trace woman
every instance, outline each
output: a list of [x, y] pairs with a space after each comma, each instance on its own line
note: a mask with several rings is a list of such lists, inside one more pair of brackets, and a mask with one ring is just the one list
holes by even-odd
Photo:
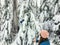
[[49, 38], [48, 40], [49, 32], [45, 30], [42, 30], [40, 33], [40, 39], [39, 41], [36, 37], [33, 41], [34, 42], [38, 42], [38, 45], [50, 45]]

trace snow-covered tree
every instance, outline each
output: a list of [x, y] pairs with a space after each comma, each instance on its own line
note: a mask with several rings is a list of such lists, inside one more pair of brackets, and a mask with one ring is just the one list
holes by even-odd
[[38, 37], [39, 33], [40, 30], [45, 29], [49, 31], [50, 35], [49, 37], [51, 45], [54, 45], [52, 44], [56, 45], [60, 45], [59, 41], [60, 43], [59, 37], [60, 39], [60, 33], [59, 35], [60, 31], [60, 17], [59, 19], [60, 15], [60, 0], [0, 0], [0, 45], [38, 45], [38, 43], [34, 44], [32, 40], [35, 38], [33, 37]]

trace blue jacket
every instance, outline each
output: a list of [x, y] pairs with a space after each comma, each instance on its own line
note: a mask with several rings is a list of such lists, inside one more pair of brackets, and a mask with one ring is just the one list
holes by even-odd
[[[50, 45], [50, 43], [48, 39], [40, 43], [40, 45]], [[37, 42], [38, 42], [37, 38], [36, 41]]]

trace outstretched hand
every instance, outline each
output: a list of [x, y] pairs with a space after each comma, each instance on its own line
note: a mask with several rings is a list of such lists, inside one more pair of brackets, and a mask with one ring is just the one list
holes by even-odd
[[33, 42], [36, 42], [36, 38], [35, 39], [34, 37]]

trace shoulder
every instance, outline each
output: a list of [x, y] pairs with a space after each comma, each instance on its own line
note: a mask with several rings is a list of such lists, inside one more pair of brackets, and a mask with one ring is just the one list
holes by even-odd
[[49, 40], [43, 42], [39, 45], [50, 45], [50, 44]]

